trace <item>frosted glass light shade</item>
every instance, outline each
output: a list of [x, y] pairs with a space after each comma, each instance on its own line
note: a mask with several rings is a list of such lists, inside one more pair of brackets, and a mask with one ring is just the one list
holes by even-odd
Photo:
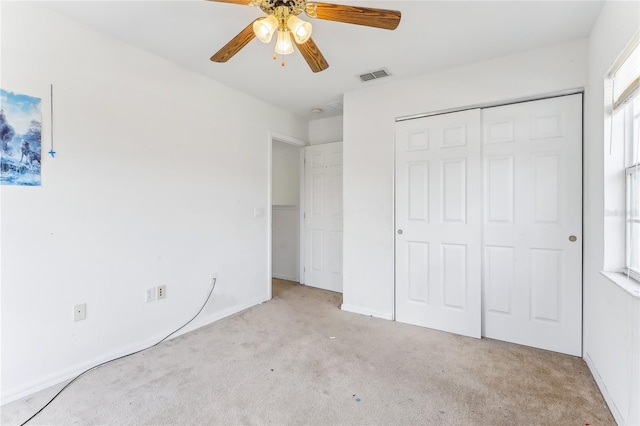
[[290, 36], [288, 31], [284, 30], [278, 30], [277, 42], [276, 43], [275, 52], [278, 54], [285, 55], [290, 54], [294, 52], [293, 47]]
[[287, 21], [287, 26], [291, 31], [297, 44], [303, 44], [310, 38], [312, 30], [312, 26], [311, 24], [300, 19], [294, 15], [290, 15]]
[[278, 27], [279, 22], [277, 18], [273, 15], [269, 15], [268, 17], [255, 21], [253, 25], [253, 30], [255, 35], [261, 42], [266, 43], [270, 42], [274, 33]]

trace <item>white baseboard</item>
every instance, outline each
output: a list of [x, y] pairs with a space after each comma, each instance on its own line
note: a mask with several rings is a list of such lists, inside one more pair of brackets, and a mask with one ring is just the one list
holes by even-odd
[[299, 282], [299, 281], [298, 277], [290, 275], [284, 274], [272, 273], [272, 277], [278, 279], [286, 280], [288, 281]]
[[625, 420], [618, 409], [609, 392], [603, 380], [593, 362], [588, 352], [586, 352], [584, 358], [585, 361], [595, 380], [597, 385], [603, 396], [617, 424], [622, 425], [626, 424]]
[[[137, 343], [103, 355], [77, 365], [54, 372], [46, 376], [25, 384], [2, 394], [0, 398], [0, 405], [4, 405], [27, 396], [44, 389], [68, 381], [84, 371], [96, 365], [140, 350], [156, 343], [161, 339], [166, 336], [166, 331], [160, 335], [145, 339]], [[187, 333], [267, 301], [267, 298], [260, 299], [244, 303], [213, 314], [207, 317], [197, 318], [190, 324], [169, 338], [169, 340]], [[177, 324], [176, 328], [180, 326], [182, 324]]]
[[349, 312], [369, 316], [389, 320], [393, 320], [393, 315], [390, 313], [383, 313], [375, 311], [369, 309], [343, 303], [341, 306], [341, 310]]

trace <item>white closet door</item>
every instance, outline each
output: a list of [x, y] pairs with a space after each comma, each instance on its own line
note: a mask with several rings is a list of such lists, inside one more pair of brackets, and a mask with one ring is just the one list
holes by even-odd
[[582, 287], [581, 280], [582, 253], [582, 95], [568, 96], [485, 109], [483, 113], [484, 188], [483, 295], [483, 336], [574, 355], [581, 356]]
[[305, 148], [305, 248], [304, 281], [306, 285], [342, 293], [343, 199], [342, 142], [310, 146]]
[[396, 126], [396, 320], [417, 325], [479, 338], [481, 334], [481, 230], [480, 110], [472, 110], [400, 122]]

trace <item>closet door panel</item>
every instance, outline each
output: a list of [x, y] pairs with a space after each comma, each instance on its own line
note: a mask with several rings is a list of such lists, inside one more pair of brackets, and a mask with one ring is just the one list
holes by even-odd
[[483, 130], [483, 173], [484, 177], [483, 224], [483, 336], [574, 355], [581, 356], [582, 294], [582, 95], [572, 95], [486, 109], [482, 110]]
[[401, 122], [396, 125], [396, 315], [398, 321], [479, 338], [481, 330], [481, 237], [480, 110], [473, 110]]

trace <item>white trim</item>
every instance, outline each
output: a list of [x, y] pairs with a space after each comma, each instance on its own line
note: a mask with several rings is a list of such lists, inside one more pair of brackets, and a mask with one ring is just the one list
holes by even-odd
[[508, 105], [520, 103], [540, 100], [558, 97], [567, 96], [578, 94], [583, 94], [585, 90], [584, 88], [577, 88], [573, 89], [538, 95], [525, 97], [515, 98], [508, 100], [498, 101], [471, 105], [424, 113], [406, 116], [396, 117], [396, 122], [417, 119], [432, 116], [477, 109], [482, 109]]
[[360, 307], [343, 303], [341, 306], [341, 310], [357, 314], [389, 320], [393, 320], [393, 313], [386, 313], [379, 312], [365, 308]]
[[306, 211], [305, 194], [305, 166], [306, 168], [305, 157], [306, 147], [301, 147], [299, 157], [299, 183], [299, 248], [298, 277], [297, 282], [304, 284], [305, 279], [304, 275], [305, 249], [305, 215]]
[[614, 401], [609, 392], [594, 363], [591, 359], [590, 355], [586, 352], [584, 359], [595, 380], [598, 387], [605, 400], [605, 401], [617, 424], [621, 425], [625, 424], [624, 420]]
[[309, 143], [300, 139], [280, 134], [276, 132], [270, 131], [270, 141], [276, 140], [285, 143], [301, 147], [309, 146]]
[[[634, 175], [640, 176], [640, 164], [636, 163], [626, 168], [625, 173], [625, 209], [626, 213], [625, 222], [625, 258], [623, 272], [635, 280], [640, 282], [640, 271], [638, 271], [638, 265], [631, 266], [633, 256], [636, 255], [635, 250], [638, 250], [636, 242], [640, 242], [640, 235], [634, 235], [632, 223], [638, 223], [637, 214], [632, 212], [632, 206], [634, 202], [634, 198], [638, 196], [637, 191], [633, 191], [633, 185], [631, 182], [636, 179]], [[632, 154], [636, 147], [631, 147]], [[625, 145], [629, 141], [625, 139]]]
[[297, 278], [293, 276], [291, 276], [284, 274], [273, 273], [273, 278], [290, 281], [297, 282], [298, 282]]
[[640, 283], [631, 277], [627, 278], [627, 275], [621, 272], [600, 271], [600, 274], [616, 285], [631, 296], [637, 299], [640, 299]]
[[[86, 370], [99, 364], [143, 349], [156, 343], [166, 335], [166, 331], [146, 340], [133, 345], [129, 345], [79, 364], [57, 371], [23, 385], [8, 394], [2, 394], [0, 405], [4, 405], [30, 395], [41, 390], [60, 384], [75, 377]], [[260, 298], [231, 307], [209, 317], [204, 318], [199, 321], [195, 321], [169, 338], [167, 341], [175, 338], [250, 308], [267, 301], [268, 299]]]
[[268, 162], [267, 167], [268, 174], [267, 185], [267, 204], [268, 208], [266, 208], [267, 246], [267, 275], [266, 279], [267, 289], [267, 300], [272, 300], [272, 270], [273, 258], [272, 247], [273, 243], [272, 228], [273, 215], [272, 210], [273, 201], [272, 197], [273, 183], [272, 185], [273, 177], [273, 148], [274, 136], [273, 132], [269, 132], [267, 148], [268, 152], [267, 159]]
[[392, 205], [392, 230], [391, 230], [393, 237], [392, 254], [393, 258], [393, 292], [392, 297], [393, 303], [392, 307], [391, 320], [397, 321], [397, 279], [396, 281], [397, 273], [397, 249], [396, 251], [397, 243], [397, 233], [398, 227], [396, 222], [397, 218], [396, 210], [397, 204], [396, 196], [397, 190], [397, 176], [398, 172], [397, 165], [397, 120], [394, 124], [393, 145], [393, 167], [391, 203]]

